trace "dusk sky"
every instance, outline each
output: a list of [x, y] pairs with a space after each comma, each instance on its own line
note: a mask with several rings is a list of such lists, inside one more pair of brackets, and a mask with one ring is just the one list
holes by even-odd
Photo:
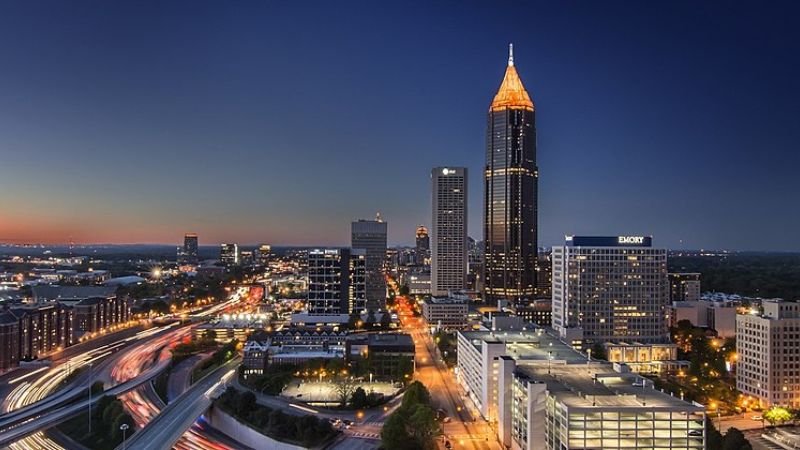
[[389, 222], [389, 244], [412, 243], [416, 224], [430, 224], [430, 168], [449, 165], [469, 167], [469, 235], [481, 240], [486, 113], [505, 70], [508, 42], [514, 42], [516, 66], [537, 107], [540, 244], [561, 244], [564, 234], [653, 234], [656, 247], [800, 251], [800, 184], [800, 36], [798, 3], [682, 2], [468, 2], [108, 2], [22, 1], [0, 3], [0, 242], [180, 243], [184, 232], [198, 232], [202, 246], [225, 241], [282, 245], [348, 245], [350, 220], [381, 214]]

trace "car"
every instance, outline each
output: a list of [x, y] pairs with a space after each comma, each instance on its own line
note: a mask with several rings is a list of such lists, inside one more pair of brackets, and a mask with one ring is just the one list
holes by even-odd
[[688, 436], [701, 436], [703, 435], [703, 431], [701, 430], [691, 430], [688, 432]]
[[642, 381], [636, 381], [633, 383], [632, 384], [633, 387], [645, 387], [645, 383], [642, 379]]
[[760, 415], [754, 415], [756, 416], [752, 416], [752, 420], [758, 421], [762, 421], [763, 419], [764, 418]]
[[353, 425], [353, 421], [346, 419], [342, 421], [344, 422], [343, 423], [349, 427], [349, 426]]
[[446, 416], [442, 419], [443, 423], [449, 423], [451, 420], [451, 418]]

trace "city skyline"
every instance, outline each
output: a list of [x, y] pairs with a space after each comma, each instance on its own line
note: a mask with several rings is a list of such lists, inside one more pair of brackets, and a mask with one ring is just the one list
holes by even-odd
[[[347, 245], [350, 221], [380, 211], [391, 224], [389, 244], [412, 244], [417, 224], [429, 226], [428, 175], [432, 166], [463, 165], [470, 171], [469, 229], [480, 240], [485, 109], [503, 74], [507, 43], [513, 42], [520, 72], [540, 111], [538, 164], [540, 168], [539, 240], [542, 247], [557, 245], [565, 234], [638, 234], [658, 236], [657, 246], [675, 249], [800, 250], [799, 240], [790, 231], [800, 225], [800, 212], [784, 206], [792, 191], [798, 133], [791, 120], [798, 102], [797, 76], [798, 35], [789, 22], [794, 5], [775, 5], [755, 9], [728, 5], [725, 9], [685, 3], [656, 8], [645, 5], [531, 5], [510, 11], [430, 5], [422, 15], [375, 6], [322, 6], [311, 13], [292, 5], [251, 5], [224, 9], [209, 3], [195, 3], [189, 16], [187, 4], [117, 4], [102, 8], [54, 3], [4, 5], [0, 46], [11, 69], [0, 75], [0, 148], [5, 159], [0, 171], [1, 242], [179, 244], [185, 232], [198, 232], [202, 245], [230, 242], [312, 246]], [[300, 33], [299, 21], [319, 31], [312, 37]], [[340, 27], [347, 18], [370, 26]], [[335, 175], [346, 170], [359, 172], [359, 177]], [[383, 111], [360, 121], [365, 110]]]

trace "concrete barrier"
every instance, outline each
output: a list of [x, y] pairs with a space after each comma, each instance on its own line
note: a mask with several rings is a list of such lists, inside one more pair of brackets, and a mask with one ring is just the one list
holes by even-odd
[[225, 434], [234, 438], [239, 442], [251, 448], [261, 450], [306, 450], [306, 447], [286, 443], [276, 440], [257, 431], [246, 424], [241, 422], [218, 408], [212, 406], [206, 413], [206, 418], [210, 425]]

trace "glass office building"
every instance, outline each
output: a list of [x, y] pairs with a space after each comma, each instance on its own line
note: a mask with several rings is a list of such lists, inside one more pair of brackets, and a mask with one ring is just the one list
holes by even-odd
[[536, 136], [534, 104], [524, 87], [514, 66], [513, 53], [510, 52], [508, 64], [503, 81], [490, 107], [488, 115], [486, 164], [485, 168], [484, 235], [485, 241], [484, 296], [489, 302], [504, 298], [516, 305], [525, 299], [534, 299], [536, 280], [535, 268], [538, 251], [537, 244], [538, 225], [537, 220], [538, 172], [536, 161]]

